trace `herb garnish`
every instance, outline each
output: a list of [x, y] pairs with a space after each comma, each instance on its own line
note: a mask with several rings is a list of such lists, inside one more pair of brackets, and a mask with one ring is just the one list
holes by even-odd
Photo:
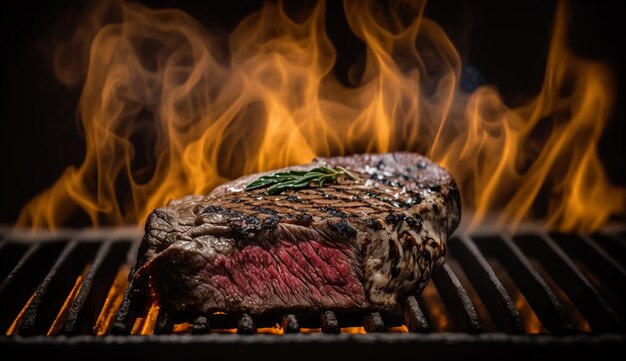
[[269, 187], [265, 192], [271, 195], [280, 193], [284, 190], [292, 188], [303, 188], [309, 186], [323, 187], [325, 183], [331, 182], [335, 182], [341, 177], [346, 176], [356, 181], [358, 180], [357, 176], [343, 167], [339, 166], [333, 168], [325, 166], [320, 166], [307, 171], [302, 171], [292, 170], [275, 173], [261, 177], [247, 185], [244, 190], [248, 191], [250, 190]]

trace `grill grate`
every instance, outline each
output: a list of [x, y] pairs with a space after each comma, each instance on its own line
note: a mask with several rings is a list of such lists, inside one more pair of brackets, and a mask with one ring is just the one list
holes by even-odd
[[[0, 327], [7, 336], [0, 337], [2, 348], [19, 348], [21, 353], [37, 356], [54, 349], [81, 350], [92, 358], [110, 358], [106, 347], [113, 344], [129, 356], [149, 353], [155, 359], [177, 357], [183, 353], [193, 359], [194, 352], [213, 353], [225, 352], [233, 359], [264, 355], [280, 358], [268, 345], [279, 344], [282, 351], [291, 348], [312, 357], [331, 351], [346, 358], [370, 359], [384, 357], [380, 351], [414, 350], [419, 345], [420, 355], [461, 355], [469, 351], [484, 351], [488, 345], [491, 353], [517, 350], [514, 356], [520, 358], [540, 352], [562, 356], [563, 349], [575, 352], [575, 356], [589, 355], [597, 349], [623, 349], [626, 338], [624, 331], [626, 270], [626, 239], [623, 230], [591, 235], [530, 233], [511, 236], [498, 234], [457, 237], [450, 240], [448, 262], [433, 274], [431, 283], [421, 295], [407, 297], [401, 309], [394, 312], [297, 314], [259, 316], [226, 314], [201, 315], [186, 323], [178, 323], [153, 306], [139, 312], [128, 296], [133, 286], [126, 281], [141, 235], [130, 229], [61, 231], [54, 235], [11, 232], [7, 229], [0, 234]], [[130, 334], [155, 334], [136, 338]]]

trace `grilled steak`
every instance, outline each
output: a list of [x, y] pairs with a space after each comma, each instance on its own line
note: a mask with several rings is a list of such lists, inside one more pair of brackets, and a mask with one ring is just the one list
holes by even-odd
[[168, 206], [154, 210], [148, 218], [134, 276], [134, 283], [156, 297], [159, 304], [174, 315], [190, 315], [219, 311], [260, 313], [286, 311], [349, 310], [387, 310], [392, 308], [406, 295], [421, 291], [429, 280], [433, 267], [443, 263], [446, 249], [445, 242], [457, 226], [460, 218], [460, 199], [454, 180], [447, 172], [424, 157], [414, 153], [377, 154], [315, 159], [312, 163], [285, 169], [309, 170], [322, 164], [345, 167], [358, 176], [359, 182], [347, 179], [317, 187], [285, 191], [276, 195], [267, 195], [264, 190], [242, 191], [244, 186], [265, 174], [250, 175], [220, 186], [207, 196], [194, 195], [170, 202]]

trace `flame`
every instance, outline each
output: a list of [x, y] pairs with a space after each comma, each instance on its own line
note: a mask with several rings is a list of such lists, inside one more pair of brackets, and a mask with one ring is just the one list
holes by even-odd
[[76, 280], [74, 285], [70, 291], [48, 331], [46, 336], [58, 335], [61, 331], [66, 322], [69, 315], [70, 309], [78, 296], [83, 284], [84, 279], [91, 268], [91, 264], [85, 265], [81, 274], [77, 276]]
[[527, 301], [523, 294], [518, 292], [514, 299], [515, 307], [519, 312], [522, 317], [524, 324], [526, 334], [538, 334], [542, 332], [543, 327], [541, 322]]
[[301, 333], [306, 334], [317, 333], [321, 333], [321, 328], [301, 328], [300, 331]]
[[189, 323], [181, 323], [179, 324], [175, 324], [173, 327], [173, 333], [178, 334], [191, 333], [193, 329], [193, 326]]
[[269, 327], [257, 328], [257, 333], [262, 334], [282, 335], [284, 334], [284, 330], [279, 324], [275, 324], [273, 327]]
[[[82, 271], [77, 277], [73, 286], [65, 300], [46, 334], [47, 336], [56, 335], [60, 333], [67, 319], [71, 307], [79, 293], [84, 279], [91, 267], [91, 264], [86, 264]], [[36, 289], [24, 305], [5, 333], [6, 336], [13, 336], [18, 335], [21, 326], [26, 312], [33, 301], [34, 298], [37, 293]]]
[[365, 334], [367, 333], [364, 327], [344, 327], [339, 329], [341, 333], [346, 333], [354, 335], [355, 334]]
[[23, 321], [23, 319], [24, 315], [36, 294], [36, 290], [30, 297], [23, 307], [22, 308], [14, 320], [5, 333], [6, 336], [13, 336], [17, 335]]
[[124, 264], [120, 267], [116, 276], [110, 288], [98, 317], [94, 326], [94, 334], [101, 336], [107, 335], [112, 325], [115, 316], [122, 302], [125, 291], [128, 285], [128, 275], [130, 270], [129, 266]]
[[137, 317], [135, 321], [131, 330], [131, 335], [152, 335], [156, 324], [159, 311], [160, 307], [155, 303], [150, 305], [150, 306], [145, 317]]
[[431, 323], [436, 331], [445, 332], [450, 331], [452, 327], [450, 323], [451, 320], [444, 306], [444, 304], [433, 282], [428, 282], [420, 296], [426, 306], [425, 309], [430, 319]]
[[482, 86], [469, 95], [459, 88], [462, 65], [458, 53], [441, 27], [423, 15], [425, 2], [390, 2], [387, 10], [377, 1], [345, 1], [344, 10], [351, 29], [366, 45], [365, 61], [354, 65], [349, 72], [350, 85], [343, 85], [332, 72], [337, 51], [325, 33], [325, 1], [320, 1], [306, 15], [289, 16], [281, 3], [267, 2], [261, 10], [245, 18], [230, 35], [227, 50], [191, 16], [179, 10], [154, 10], [131, 2], [105, 2], [95, 7], [75, 36], [55, 53], [55, 72], [63, 84], [83, 83], [78, 113], [86, 144], [86, 155], [80, 167], [69, 166], [56, 183], [26, 204], [17, 223], [22, 226], [54, 228], [64, 224], [77, 212], [87, 213], [93, 225], [142, 224], [149, 212], [175, 198], [193, 193], [206, 194], [217, 185], [241, 175], [310, 161], [314, 157], [401, 150], [422, 152], [451, 171], [460, 185], [465, 211], [465, 230], [474, 229], [495, 213], [500, 227], [512, 229], [525, 220], [541, 219], [548, 229], [588, 231], [598, 228], [613, 215], [625, 215], [626, 189], [609, 184], [596, 149], [614, 101], [611, 74], [604, 65], [577, 57], [567, 47], [567, 10], [564, 2], [558, 7], [543, 87], [538, 95], [519, 108], [508, 108], [494, 87]]
[[238, 330], [236, 329], [238, 328], [232, 328], [230, 329], [212, 329], [209, 331], [210, 333], [221, 334], [236, 334]]
[[402, 325], [400, 326], [388, 327], [387, 330], [387, 332], [404, 333], [408, 333], [409, 331], [407, 326], [406, 325]]

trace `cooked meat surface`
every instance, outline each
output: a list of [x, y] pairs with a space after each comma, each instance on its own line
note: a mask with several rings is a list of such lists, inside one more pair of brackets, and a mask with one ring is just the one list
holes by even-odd
[[[188, 196], [153, 211], [147, 221], [134, 276], [135, 285], [157, 298], [158, 304], [174, 315], [190, 315], [220, 311], [259, 314], [268, 312], [334, 310], [389, 310], [407, 295], [421, 291], [428, 281], [434, 267], [443, 263], [446, 251], [446, 241], [461, 220], [459, 194], [452, 176], [425, 157], [414, 153], [388, 153], [315, 159], [312, 163], [244, 177], [219, 187], [207, 196]], [[318, 187], [286, 190], [276, 195], [267, 195], [264, 188], [244, 192], [244, 186], [264, 175], [291, 169], [308, 170], [322, 165], [343, 166], [358, 176], [358, 182], [347, 178]]]

